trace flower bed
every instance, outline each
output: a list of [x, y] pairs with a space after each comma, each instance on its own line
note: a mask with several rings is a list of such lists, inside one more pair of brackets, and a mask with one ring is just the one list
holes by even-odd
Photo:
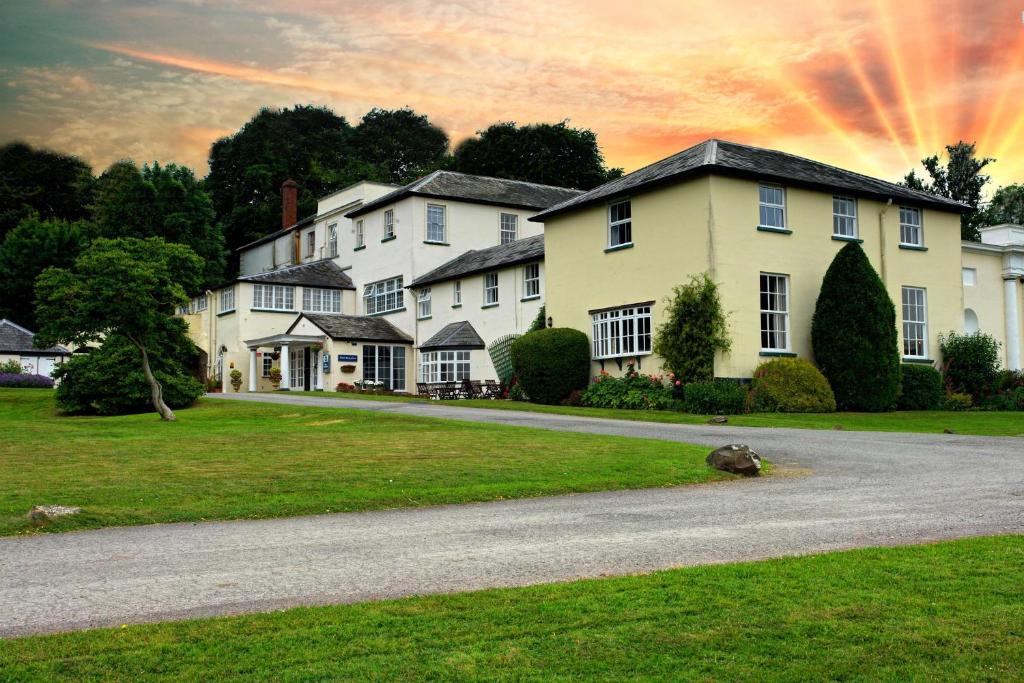
[[35, 374], [17, 373], [0, 373], [0, 387], [9, 388], [54, 388], [54, 380], [49, 377]]

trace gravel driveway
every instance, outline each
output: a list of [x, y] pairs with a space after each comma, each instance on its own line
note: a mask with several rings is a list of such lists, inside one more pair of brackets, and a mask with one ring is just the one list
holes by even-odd
[[686, 565], [727, 562], [866, 546], [903, 544], [974, 535], [1024, 532], [1024, 439], [992, 437], [673, 425], [465, 408], [449, 405], [374, 402], [276, 394], [220, 398], [338, 407], [718, 445], [745, 442], [782, 466], [780, 476], [669, 489], [620, 491], [446, 507], [267, 520], [158, 525], [0, 539], [0, 635], [7, 636], [129, 623], [269, 610], [298, 605], [325, 604], [632, 573]]

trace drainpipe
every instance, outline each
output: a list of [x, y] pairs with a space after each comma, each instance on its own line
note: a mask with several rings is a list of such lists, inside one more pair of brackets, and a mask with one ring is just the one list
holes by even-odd
[[890, 197], [879, 213], [879, 227], [880, 249], [880, 273], [883, 284], [888, 284], [887, 277], [886, 252], [886, 237], [884, 225], [884, 221], [887, 211], [892, 205], [892, 199]]

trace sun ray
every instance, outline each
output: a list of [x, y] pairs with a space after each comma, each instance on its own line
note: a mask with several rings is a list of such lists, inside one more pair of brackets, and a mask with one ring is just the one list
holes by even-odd
[[921, 157], [926, 155], [928, 149], [925, 144], [903, 64], [902, 59], [892, 28], [892, 21], [883, 0], [876, 0], [875, 4], [883, 32], [893, 74], [896, 78], [896, 83], [903, 101], [903, 107], [908, 119], [917, 147], [917, 154]]
[[[989, 150], [989, 144], [998, 124], [1002, 118], [1004, 107], [1011, 92], [1016, 95], [1020, 92], [1014, 78], [1020, 71], [1024, 57], [1024, 32], [1020, 33], [1016, 42], [1016, 46], [1012, 57], [1009, 61], [1010, 66], [1004, 78], [994, 105], [988, 111], [987, 122], [983, 133], [978, 140], [978, 150]], [[1006, 143], [1013, 140], [1013, 135], [1003, 137], [1004, 143], [1000, 147], [1000, 151], [1005, 148]], [[1020, 115], [1017, 116], [1017, 126], [1021, 120]]]
[[928, 39], [923, 41], [926, 46], [927, 54], [919, 62], [922, 68], [922, 80], [921, 87], [917, 89], [924, 93], [926, 101], [928, 136], [927, 140], [931, 149], [936, 149], [942, 146], [936, 114], [936, 91], [933, 66], [937, 64], [939, 60], [936, 54], [939, 32], [934, 23], [934, 0], [918, 0], [914, 3], [917, 17]]

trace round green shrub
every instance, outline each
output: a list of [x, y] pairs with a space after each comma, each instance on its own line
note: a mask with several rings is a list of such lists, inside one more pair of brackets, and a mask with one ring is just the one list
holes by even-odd
[[941, 408], [945, 397], [944, 393], [941, 373], [931, 366], [916, 364], [905, 364], [902, 368], [901, 391], [896, 406], [900, 410], [936, 410]]
[[895, 308], [882, 282], [859, 245], [851, 242], [839, 251], [824, 276], [812, 321], [812, 342], [815, 361], [834, 392], [837, 407], [841, 410], [876, 411], [890, 410], [895, 406], [900, 384], [900, 359], [896, 326]]
[[549, 328], [528, 333], [515, 341], [511, 348], [512, 363], [518, 382], [533, 402], [554, 405], [568, 397], [573, 390], [586, 388], [590, 374], [590, 346], [587, 336], [582, 332], [569, 328]]
[[836, 411], [836, 399], [824, 375], [808, 361], [801, 359], [780, 358], [763, 363], [754, 372], [749, 400], [751, 410], [757, 412], [813, 413], [832, 412]]
[[711, 381], [693, 382], [685, 385], [683, 392], [685, 409], [690, 413], [711, 415], [722, 414], [738, 414], [744, 412], [747, 398], [747, 389], [737, 382], [724, 379], [716, 379]]
[[990, 335], [980, 332], [969, 334], [961, 334], [950, 332], [939, 337], [940, 349], [942, 353], [944, 373], [947, 388], [952, 392], [970, 394], [976, 404], [981, 398], [992, 391], [999, 377], [1000, 362], [999, 355], [999, 343]]

